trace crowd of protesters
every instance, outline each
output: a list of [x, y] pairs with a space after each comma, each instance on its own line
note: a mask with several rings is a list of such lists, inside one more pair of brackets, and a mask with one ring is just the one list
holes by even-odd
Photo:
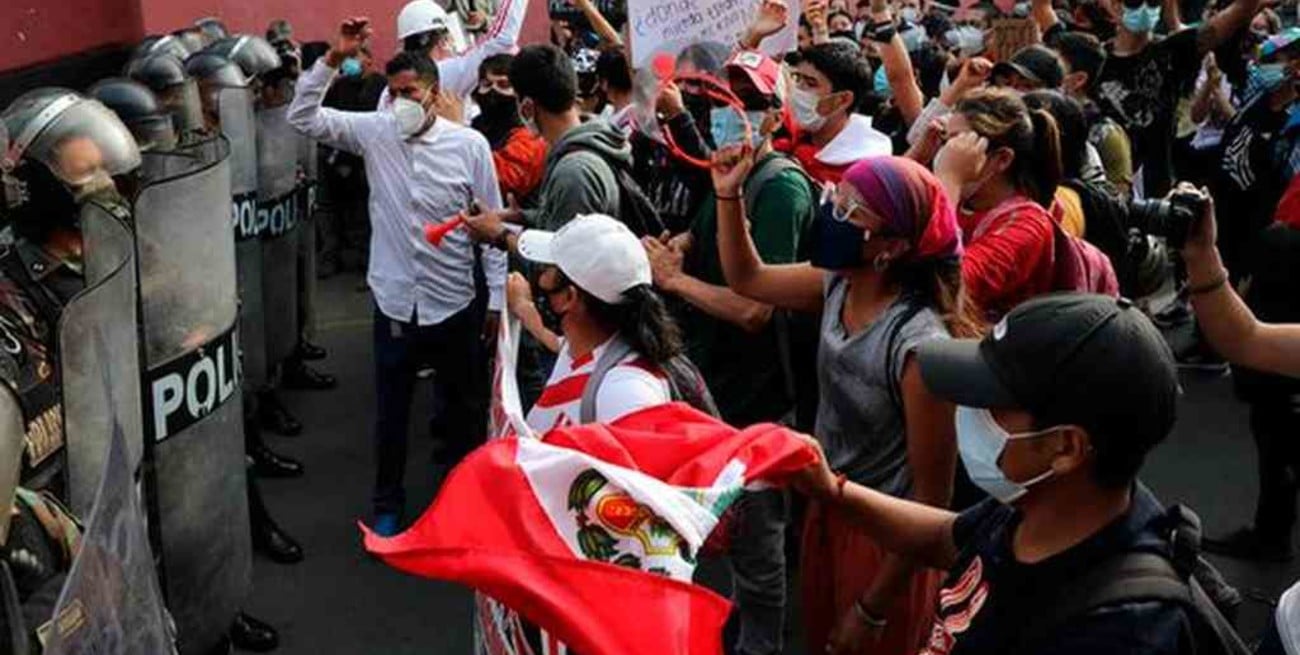
[[[951, 6], [925, 0], [762, 1], [734, 43], [696, 43], [671, 54], [670, 65], [637, 66], [618, 16], [579, 0], [552, 20], [549, 43], [519, 48], [493, 30], [465, 55], [449, 55], [445, 25], [404, 34], [406, 48], [389, 63], [383, 92], [355, 82], [353, 114], [323, 108], [364, 60], [368, 21], [349, 18], [332, 50], [304, 72], [289, 117], [300, 130], [358, 160], [369, 179], [370, 285], [377, 297], [375, 340], [381, 399], [375, 530], [394, 535], [405, 521], [400, 487], [413, 374], [426, 358], [437, 369], [504, 304], [526, 329], [517, 371], [530, 426], [539, 431], [582, 422], [607, 422], [669, 400], [691, 401], [737, 427], [778, 420], [813, 435], [824, 457], [794, 485], [804, 493], [756, 492], [742, 504], [730, 553], [739, 628], [734, 652], [754, 655], [783, 652], [791, 570], [797, 569], [807, 653], [1243, 653], [1229, 622], [1241, 596], [1182, 540], [1185, 534], [1213, 553], [1255, 560], [1290, 559], [1300, 467], [1294, 334], [1253, 321], [1299, 322], [1300, 198], [1300, 33], [1295, 2], [1114, 0]], [[1260, 451], [1260, 503], [1252, 526], [1200, 541], [1199, 525], [1137, 481], [1145, 455], [1168, 435], [1175, 421], [1179, 366], [1226, 373], [1228, 357]], [[436, 255], [406, 262], [412, 226], [454, 219], [465, 224]], [[462, 419], [485, 408], [485, 384], [440, 389]], [[1263, 650], [1295, 639], [1295, 598], [1279, 605], [1279, 630], [1264, 639]], [[776, 53], [767, 44], [797, 19], [798, 48]], [[483, 436], [469, 419], [456, 421], [459, 454]], [[1008, 20], [1032, 36], [1008, 52]], [[479, 350], [466, 348], [452, 372], [472, 369]], [[423, 215], [403, 216], [408, 199]]]

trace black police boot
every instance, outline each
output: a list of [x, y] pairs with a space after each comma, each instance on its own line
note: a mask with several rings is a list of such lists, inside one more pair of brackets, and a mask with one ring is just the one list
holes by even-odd
[[252, 464], [252, 471], [260, 477], [275, 478], [292, 478], [301, 477], [304, 473], [304, 468], [301, 462], [274, 452], [264, 443], [256, 443], [246, 448], [246, 453]]
[[325, 359], [328, 353], [324, 348], [312, 343], [305, 338], [301, 338], [297, 346], [296, 358], [302, 361], [317, 361]]
[[269, 652], [275, 650], [279, 644], [277, 632], [269, 625], [252, 617], [241, 611], [236, 616], [229, 629], [229, 635], [231, 642], [236, 649], [252, 652]]
[[251, 541], [255, 550], [278, 564], [294, 564], [302, 561], [304, 556], [302, 547], [291, 537], [280, 528], [271, 517], [264, 501], [259, 487], [254, 479], [248, 478], [247, 490], [249, 506]]
[[328, 390], [337, 387], [337, 379], [332, 375], [316, 371], [300, 361], [290, 361], [285, 364], [281, 380], [283, 388], [295, 390]]
[[303, 426], [287, 409], [274, 391], [265, 391], [258, 394], [259, 400], [258, 416], [260, 425], [267, 430], [282, 436], [296, 436], [302, 434]]

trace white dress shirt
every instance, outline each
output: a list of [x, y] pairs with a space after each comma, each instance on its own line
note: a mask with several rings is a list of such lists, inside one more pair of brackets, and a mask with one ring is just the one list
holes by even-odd
[[[500, 191], [489, 144], [479, 132], [438, 118], [427, 132], [409, 141], [401, 137], [395, 116], [390, 111], [346, 112], [321, 107], [321, 101], [336, 73], [323, 59], [301, 76], [289, 112], [289, 122], [305, 136], [364, 158], [370, 190], [369, 206], [372, 229], [368, 282], [380, 310], [390, 319], [407, 322], [414, 316], [419, 325], [438, 324], [467, 307], [474, 298], [472, 241], [464, 228], [452, 231], [437, 249], [424, 239], [424, 225], [450, 220], [477, 199], [488, 209], [501, 209]], [[490, 292], [489, 309], [497, 312], [503, 307], [506, 255], [496, 248], [483, 248], [483, 265]]]
[[[527, 0], [502, 0], [486, 34], [464, 54], [435, 62], [439, 71], [441, 89], [461, 98], [469, 96], [477, 87], [480, 67], [483, 61], [494, 55], [513, 53], [516, 49], [528, 5]], [[386, 86], [381, 94], [377, 107], [386, 108], [392, 100]]]

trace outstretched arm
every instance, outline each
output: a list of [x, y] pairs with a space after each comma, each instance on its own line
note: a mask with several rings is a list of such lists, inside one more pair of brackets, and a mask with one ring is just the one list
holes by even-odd
[[444, 60], [438, 62], [441, 86], [443, 90], [461, 97], [468, 96], [477, 85], [479, 68], [486, 58], [499, 54], [507, 54], [514, 51], [518, 42], [528, 4], [528, 0], [503, 0], [486, 35], [475, 45], [462, 55]]

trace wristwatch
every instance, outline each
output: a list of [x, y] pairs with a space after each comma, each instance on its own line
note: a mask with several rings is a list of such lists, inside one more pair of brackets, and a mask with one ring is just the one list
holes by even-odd
[[868, 28], [867, 33], [870, 39], [875, 42], [882, 43], [889, 43], [897, 33], [896, 27], [893, 20], [874, 23]]

